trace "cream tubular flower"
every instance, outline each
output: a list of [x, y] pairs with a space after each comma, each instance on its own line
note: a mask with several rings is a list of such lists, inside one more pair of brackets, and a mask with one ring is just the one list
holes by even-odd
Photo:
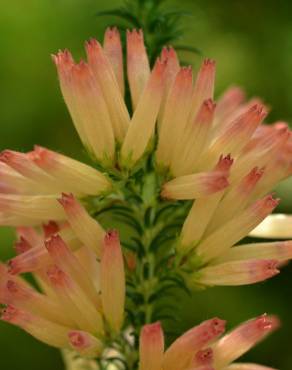
[[[60, 52], [54, 58], [59, 74], [62, 92], [76, 128], [87, 150], [99, 160], [106, 165], [113, 163], [114, 159], [114, 140], [113, 131], [111, 126], [109, 113], [100, 87], [94, 77], [93, 73], [87, 64], [83, 62], [75, 64], [71, 56], [68, 57], [68, 52]], [[69, 57], [71, 61], [69, 66], [67, 61]]]
[[[59, 201], [64, 209], [65, 214], [70, 225], [70, 228], [66, 224], [61, 227], [58, 226], [48, 234], [43, 235], [39, 235], [31, 240], [27, 241], [27, 228], [24, 229], [24, 239], [29, 243], [29, 248], [21, 248], [23, 252], [9, 261], [9, 266], [11, 274], [15, 274], [34, 271], [46, 265], [48, 261], [48, 254], [45, 245], [46, 238], [57, 233], [58, 232], [62, 238], [70, 248], [73, 251], [78, 251], [83, 244], [88, 248], [99, 258], [100, 258], [105, 232], [97, 221], [91, 217], [83, 207], [76, 200], [72, 195], [63, 194], [62, 198]], [[31, 239], [31, 231], [29, 234]]]
[[164, 337], [162, 329], [160, 323], [149, 324], [143, 327], [141, 333], [140, 337], [139, 358], [139, 370], [161, 370], [163, 361], [164, 345]]
[[128, 77], [133, 108], [135, 110], [148, 80], [150, 75], [150, 67], [144, 43], [143, 34], [142, 30], [132, 30], [134, 31], [127, 30], [127, 73]]
[[94, 76], [95, 81], [101, 88], [105, 102], [106, 102], [111, 122], [107, 124], [112, 126], [115, 138], [120, 144], [124, 138], [129, 125], [130, 120], [129, 115], [116, 79], [111, 63], [99, 42], [93, 39], [86, 43], [86, 49], [89, 66]]
[[174, 370], [182, 370], [187, 369], [190, 364], [192, 363], [194, 355], [203, 348], [207, 346], [224, 332], [225, 328], [225, 321], [215, 318], [210, 320], [205, 321], [199, 325], [189, 330], [180, 337], [174, 341], [170, 347], [166, 351], [164, 355], [163, 365], [163, 369]]
[[279, 320], [273, 316], [263, 315], [253, 319], [252, 319], [242, 324], [218, 340], [213, 346], [215, 368], [219, 370], [224, 369], [235, 360], [236, 360], [272, 332], [279, 327]]
[[105, 236], [105, 232], [98, 222], [89, 215], [84, 207], [76, 200], [72, 194], [66, 194], [62, 193], [62, 198], [58, 200], [63, 207], [67, 217], [67, 219], [72, 229], [76, 235], [80, 240], [85, 245], [90, 248], [96, 253], [98, 257], [101, 255], [102, 245], [103, 240]]
[[105, 235], [102, 254], [101, 265], [101, 287], [102, 305], [105, 317], [111, 329], [116, 332], [120, 330], [123, 322], [125, 299], [125, 276], [123, 258], [118, 233], [115, 231], [110, 231]]
[[110, 180], [105, 175], [93, 168], [83, 163], [58, 153], [39, 146], [35, 146], [34, 151], [29, 154], [33, 161], [44, 171], [49, 175], [54, 178], [55, 183], [58, 184], [58, 191], [66, 191], [71, 192], [80, 197], [88, 195], [96, 195], [101, 194], [110, 190], [112, 185]]
[[170, 147], [174, 148], [179, 138], [177, 135], [177, 128], [186, 126], [186, 125], [191, 104], [192, 84], [192, 70], [189, 68], [181, 68], [177, 74], [168, 94], [165, 104], [163, 113], [159, 129], [159, 138], [156, 156], [157, 158], [158, 166], [164, 167], [171, 163], [171, 155], [168, 151], [169, 146]]
[[43, 222], [47, 222], [53, 219], [57, 221], [65, 220], [65, 215], [63, 210], [56, 200], [56, 196], [50, 195], [29, 195], [7, 194], [0, 194], [0, 224], [13, 226], [30, 225], [37, 225]]
[[117, 28], [113, 27], [114, 28], [108, 28], [105, 33], [103, 46], [105, 53], [109, 60], [113, 69], [120, 91], [122, 96], [124, 96], [125, 82], [124, 82], [123, 59], [123, 54], [121, 40], [119, 32]]
[[166, 64], [158, 59], [154, 67], [147, 83], [141, 95], [141, 97], [132, 117], [131, 122], [121, 149], [121, 165], [127, 168], [131, 168], [144, 153], [148, 145], [150, 140], [153, 135], [162, 97], [163, 89], [163, 81]]
[[[198, 74], [194, 87], [190, 90], [190, 84], [192, 77], [191, 69], [185, 69], [184, 75], [182, 72], [183, 80], [178, 73], [175, 82], [171, 89], [165, 104], [161, 121], [161, 129], [158, 138], [158, 146], [156, 156], [158, 167], [167, 169], [174, 167], [175, 169], [180, 166], [172, 163], [182, 159], [182, 153], [185, 149], [185, 141], [189, 139], [189, 134], [196, 130], [192, 129], [193, 123], [203, 102], [213, 98], [215, 67], [214, 61], [206, 60], [203, 64]], [[182, 85], [187, 83], [187, 88]], [[180, 173], [172, 173], [176, 176]], [[200, 141], [204, 140], [201, 137]]]
[[196, 199], [208, 196], [221, 190], [227, 187], [229, 184], [225, 174], [219, 171], [211, 171], [209, 172], [205, 172], [199, 173], [192, 175], [187, 175], [176, 178], [164, 184], [163, 189], [161, 195], [165, 198], [182, 200], [189, 199]]

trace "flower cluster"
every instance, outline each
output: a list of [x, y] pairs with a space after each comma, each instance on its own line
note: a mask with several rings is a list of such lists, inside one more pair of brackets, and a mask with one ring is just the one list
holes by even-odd
[[31, 228], [23, 228], [19, 230], [20, 239], [16, 246], [19, 253], [42, 246], [44, 252], [42, 266], [37, 266], [34, 276], [42, 292], [37, 290], [22, 278], [18, 276], [11, 275], [5, 265], [0, 265], [0, 276], [1, 280], [0, 291], [0, 302], [7, 305], [2, 314], [2, 320], [6, 321], [19, 326], [38, 339], [52, 346], [76, 350], [80, 355], [95, 357], [101, 354], [103, 347], [103, 343], [107, 330], [117, 334], [123, 325], [125, 293], [125, 279], [123, 259], [117, 231], [110, 231], [104, 234], [100, 264], [96, 260], [97, 255], [90, 249], [83, 246], [74, 254], [68, 246], [54, 228], [45, 231], [46, 238]]
[[[204, 61], [195, 79], [191, 67], [181, 67], [174, 48], [166, 47], [151, 69], [143, 39], [143, 32], [134, 30], [127, 32], [127, 75], [130, 97], [126, 95], [122, 47], [119, 32], [114, 28], [106, 31], [103, 47], [96, 39], [86, 43], [87, 62], [76, 63], [69, 51], [60, 51], [53, 59], [57, 67], [62, 93], [77, 131], [92, 160], [91, 166], [39, 146], [27, 154], [6, 150], [0, 154], [0, 225], [16, 226], [18, 237], [16, 248], [17, 256], [0, 267], [0, 302], [6, 305], [1, 318], [19, 326], [43, 342], [59, 348], [73, 349], [83, 356], [100, 358], [100, 369], [111, 357], [103, 354], [110, 348], [117, 353], [117, 360], [127, 368], [145, 370], [264, 370], [269, 368], [251, 364], [231, 364], [278, 325], [274, 317], [262, 316], [246, 323], [219, 339], [224, 330], [224, 322], [218, 319], [209, 320], [185, 333], [164, 352], [163, 332], [159, 323], [151, 324], [160, 319], [158, 300], [174, 287], [189, 289], [218, 285], [241, 285], [255, 283], [274, 276], [283, 262], [292, 258], [292, 241], [237, 244], [254, 230], [268, 216], [271, 225], [267, 233], [262, 229], [259, 234], [270, 238], [286, 236], [281, 230], [282, 218], [270, 216], [279, 201], [269, 194], [276, 184], [291, 175], [292, 136], [285, 122], [263, 125], [268, 109], [258, 98], [246, 102], [241, 88], [231, 87], [214, 103], [215, 63], [209, 59]], [[117, 231], [107, 231], [105, 214], [111, 222], [117, 218], [120, 222], [122, 249]], [[31, 271], [39, 289], [35, 289], [19, 275]]]
[[147, 370], [145, 369], [158, 370], [164, 369], [171, 370], [243, 370], [273, 370], [270, 368], [253, 364], [232, 363], [239, 357], [277, 328], [279, 322], [275, 317], [263, 315], [254, 319], [247, 321], [220, 338], [225, 329], [225, 322], [216, 318], [205, 321], [199, 325], [189, 330], [173, 342], [168, 349], [164, 352], [164, 343], [163, 332], [159, 323], [145, 325], [141, 332], [140, 343], [140, 365], [139, 370]]

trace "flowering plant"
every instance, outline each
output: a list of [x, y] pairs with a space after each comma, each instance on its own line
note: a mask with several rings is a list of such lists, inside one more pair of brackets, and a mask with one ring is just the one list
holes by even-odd
[[[167, 318], [165, 307], [175, 308], [177, 302], [169, 297], [175, 288], [188, 292], [217, 285], [242, 285], [260, 282], [277, 274], [282, 263], [292, 258], [292, 241], [237, 244], [251, 232], [264, 237], [282, 237], [281, 229], [283, 218], [269, 216], [280, 201], [269, 194], [276, 184], [291, 174], [291, 134], [285, 122], [264, 125], [268, 109], [258, 98], [245, 102], [242, 89], [231, 87], [214, 103], [215, 61], [205, 59], [193, 82], [193, 70], [189, 67], [181, 67], [173, 47], [165, 47], [152, 68], [148, 58], [141, 30], [127, 31], [127, 80], [124, 74], [123, 52], [119, 32], [115, 27], [106, 30], [103, 46], [93, 39], [86, 43], [87, 62], [76, 63], [68, 50], [60, 51], [53, 59], [57, 67], [62, 93], [77, 131], [92, 161], [91, 166], [37, 145], [29, 154], [6, 150], [0, 154], [1, 187], [0, 202], [0, 223], [16, 227], [18, 237], [16, 248], [17, 255], [5, 265], [0, 265], [0, 301], [4, 306], [2, 319], [20, 327], [41, 341], [63, 350], [67, 369], [212, 370], [273, 370], [264, 366], [233, 362], [280, 325], [275, 316], [262, 315], [243, 324], [223, 336], [226, 321], [216, 318], [207, 320], [186, 332], [165, 349], [162, 325]], [[20, 274], [32, 272], [37, 288], [27, 282]], [[126, 104], [125, 79], [130, 92], [131, 104]], [[266, 234], [262, 221], [267, 217], [271, 226]]]

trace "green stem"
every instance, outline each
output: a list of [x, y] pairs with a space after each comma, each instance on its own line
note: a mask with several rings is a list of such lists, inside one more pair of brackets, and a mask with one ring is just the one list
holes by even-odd
[[[119, 364], [116, 369], [127, 370], [138, 370], [139, 335], [143, 326], [157, 320], [157, 301], [161, 297], [160, 290], [165, 295], [164, 285], [161, 281], [175, 272], [169, 269], [167, 263], [160, 267], [166, 253], [169, 259], [175, 242], [175, 230], [181, 225], [178, 221], [185, 213], [187, 209], [181, 204], [179, 208], [176, 203], [164, 205], [159, 197], [160, 179], [153, 169], [145, 166], [143, 176], [126, 180], [120, 181], [115, 193], [105, 198], [102, 209], [95, 213], [96, 204], [92, 203], [92, 214], [98, 216], [103, 210], [117, 216], [134, 231], [131, 240], [128, 244], [128, 248], [136, 254], [136, 266], [134, 270], [128, 271], [127, 298], [126, 307], [128, 311], [127, 322], [124, 331], [117, 337], [109, 337], [107, 347], [116, 349], [122, 357], [122, 362], [113, 359], [112, 361], [104, 359], [98, 362], [100, 370], [106, 369], [109, 362]], [[167, 243], [168, 249], [161, 252], [161, 243]], [[134, 339], [124, 332], [129, 330], [133, 332]], [[167, 283], [170, 284], [171, 278]]]

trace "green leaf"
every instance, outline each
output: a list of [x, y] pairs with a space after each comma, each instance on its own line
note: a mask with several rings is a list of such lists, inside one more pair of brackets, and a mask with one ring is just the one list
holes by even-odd
[[167, 242], [176, 241], [176, 233], [168, 234], [170, 235], [163, 233], [159, 233], [151, 242], [149, 246], [149, 251], [153, 252], [157, 252], [160, 247], [165, 246], [163, 245]]
[[174, 46], [177, 51], [184, 51], [193, 53], [198, 55], [202, 55], [202, 51], [199, 49], [191, 46], [183, 45], [176, 45]]
[[120, 244], [122, 244], [122, 246], [128, 250], [132, 251], [133, 252], [137, 252], [137, 248], [133, 245], [127, 242], [124, 241]]
[[136, 243], [138, 252], [141, 254], [139, 255], [143, 255], [144, 253], [144, 246], [140, 239], [133, 236], [132, 235], [131, 240], [134, 241]]
[[136, 219], [136, 218], [127, 213], [121, 211], [117, 211], [113, 213], [113, 216], [117, 219], [121, 221], [135, 229], [138, 233], [138, 234], [142, 235], [143, 231], [143, 229], [141, 225]]
[[127, 290], [126, 295], [129, 298], [136, 304], [142, 304], [144, 302], [144, 298], [142, 294], [135, 292], [131, 292]]
[[96, 13], [96, 16], [100, 17], [103, 16], [115, 16], [117, 17], [125, 20], [132, 24], [134, 27], [141, 28], [141, 24], [136, 16], [126, 10], [119, 8], [117, 9], [100, 11]]
[[182, 277], [178, 275], [174, 276], [166, 276], [166, 277], [161, 279], [161, 281], [172, 281], [175, 285], [183, 290], [187, 295], [191, 296], [191, 292], [187, 286], [187, 285]]
[[154, 223], [157, 223], [162, 216], [164, 216], [166, 212], [170, 211], [170, 212], [174, 210], [174, 209], [178, 207], [178, 204], [176, 203], [171, 203], [173, 204], [169, 204], [161, 208], [156, 214], [155, 218]]

